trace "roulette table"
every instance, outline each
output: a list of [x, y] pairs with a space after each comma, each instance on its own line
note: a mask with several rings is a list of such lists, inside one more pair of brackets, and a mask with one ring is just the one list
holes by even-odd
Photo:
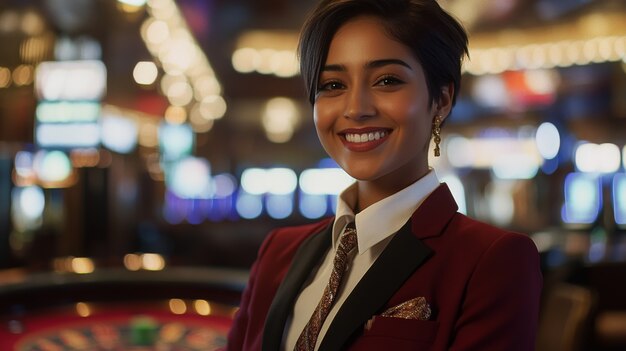
[[161, 272], [129, 272], [121, 270], [104, 271], [87, 275], [60, 275], [53, 273], [30, 278], [19, 283], [0, 285], [0, 351], [55, 351], [76, 350], [145, 351], [149, 350], [166, 351], [215, 350], [225, 345], [226, 338], [242, 290], [247, 279], [247, 272], [212, 269], [169, 269]]

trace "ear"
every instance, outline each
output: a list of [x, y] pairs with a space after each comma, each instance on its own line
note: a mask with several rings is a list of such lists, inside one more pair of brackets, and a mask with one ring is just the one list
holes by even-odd
[[452, 82], [447, 85], [441, 87], [441, 95], [439, 100], [434, 102], [433, 103], [434, 112], [442, 117], [442, 121], [447, 118], [452, 108], [452, 101], [454, 94], [454, 85]]

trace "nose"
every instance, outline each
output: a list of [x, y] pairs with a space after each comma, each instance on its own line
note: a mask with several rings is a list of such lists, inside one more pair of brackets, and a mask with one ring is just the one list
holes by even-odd
[[362, 87], [352, 87], [346, 95], [344, 116], [349, 119], [358, 120], [364, 119], [372, 116], [375, 114], [375, 110], [372, 98], [367, 89]]

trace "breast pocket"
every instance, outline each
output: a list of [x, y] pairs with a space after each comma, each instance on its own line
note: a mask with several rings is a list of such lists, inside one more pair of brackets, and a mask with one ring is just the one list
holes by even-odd
[[432, 348], [438, 330], [439, 322], [377, 316], [369, 329], [355, 339], [348, 349], [350, 351], [372, 351], [387, 350], [391, 351], [414, 350], [427, 351]]
[[426, 321], [414, 319], [407, 319], [401, 318], [376, 316], [369, 329], [364, 332], [363, 337], [382, 338], [392, 338], [425, 343], [432, 343], [437, 333], [439, 322], [435, 321]]

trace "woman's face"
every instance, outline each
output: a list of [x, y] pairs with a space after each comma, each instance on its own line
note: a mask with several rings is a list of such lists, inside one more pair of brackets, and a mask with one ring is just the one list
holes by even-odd
[[380, 20], [373, 16], [359, 16], [345, 23], [337, 32], [331, 42], [325, 65], [321, 71], [318, 90], [314, 106], [314, 120], [319, 138], [325, 150], [348, 174], [359, 180], [404, 187], [412, 183], [424, 175], [428, 169], [427, 155], [433, 119], [438, 110], [430, 107], [427, 85], [422, 67], [413, 55], [409, 47], [391, 38], [386, 32]]

